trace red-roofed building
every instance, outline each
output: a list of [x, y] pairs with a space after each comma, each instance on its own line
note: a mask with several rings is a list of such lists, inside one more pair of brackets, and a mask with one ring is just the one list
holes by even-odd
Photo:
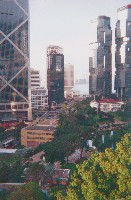
[[107, 113], [108, 112], [115, 112], [121, 109], [122, 105], [124, 104], [123, 102], [119, 100], [109, 99], [102, 99], [99, 101], [94, 100], [90, 102], [90, 105], [92, 108], [101, 109], [99, 110]]

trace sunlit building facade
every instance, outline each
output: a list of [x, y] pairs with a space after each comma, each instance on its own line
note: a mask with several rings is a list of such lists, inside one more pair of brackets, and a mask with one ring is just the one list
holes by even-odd
[[47, 81], [48, 97], [49, 107], [51, 107], [51, 104], [54, 102], [58, 104], [62, 103], [64, 100], [64, 57], [62, 48], [58, 46], [49, 46], [47, 49]]
[[69, 63], [70, 64], [65, 64], [64, 67], [64, 90], [65, 98], [69, 97], [67, 96], [72, 97], [73, 93], [74, 92], [70, 90], [74, 87], [74, 65], [73, 65]]
[[26, 128], [21, 129], [21, 145], [24, 145], [26, 147], [32, 147], [34, 148], [40, 145], [40, 144], [44, 144], [44, 143], [52, 141], [54, 137], [54, 131], [56, 127], [55, 126], [47, 125], [43, 125], [37, 124], [35, 125], [26, 127]]
[[115, 80], [115, 88], [117, 96], [118, 97], [121, 99], [131, 99], [131, 4], [120, 8], [117, 10], [118, 18], [116, 25], [115, 38], [116, 47], [115, 58], [116, 73]]
[[29, 120], [33, 117], [31, 115], [30, 88], [30, 75], [29, 71], [30, 67], [29, 51], [29, 4], [28, 0], [1, 0], [0, 3], [0, 120], [4, 121], [15, 120]]
[[94, 30], [93, 31], [97, 34], [94, 36], [94, 40], [91, 44], [90, 42], [90, 49], [89, 66], [89, 70], [90, 74], [89, 79], [89, 93], [92, 94], [102, 95], [106, 97], [110, 96], [112, 89], [112, 53], [111, 49], [112, 45], [112, 32], [110, 24], [110, 17], [104, 16], [99, 16], [97, 19], [97, 20], [92, 21], [92, 22], [94, 26]]

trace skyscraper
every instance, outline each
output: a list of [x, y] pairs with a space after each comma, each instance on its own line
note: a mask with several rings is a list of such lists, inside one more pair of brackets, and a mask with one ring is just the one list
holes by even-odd
[[30, 98], [30, 73], [29, 66], [30, 68], [29, 49], [29, 9], [28, 0], [1, 0], [0, 3], [0, 120], [8, 120], [31, 119]]
[[50, 107], [52, 102], [56, 102], [58, 104], [64, 101], [64, 57], [62, 48], [58, 46], [49, 46], [47, 49], [47, 81], [48, 97], [49, 107]]
[[118, 18], [116, 25], [115, 38], [116, 47], [115, 58], [116, 73], [115, 80], [115, 88], [117, 96], [118, 97], [122, 99], [131, 99], [131, 4], [120, 8], [117, 10]]
[[70, 91], [74, 86], [74, 65], [70, 64], [65, 64], [64, 69], [64, 85], [65, 91]]
[[111, 50], [112, 42], [112, 33], [110, 23], [110, 18], [106, 16], [99, 16], [97, 19], [97, 20], [91, 22], [95, 25], [95, 29], [92, 31], [95, 31], [95, 36], [94, 40], [91, 44], [90, 42], [91, 55], [89, 58], [89, 70], [90, 74], [89, 79], [89, 93], [92, 94], [102, 95], [106, 97], [109, 96], [110, 96], [112, 89], [112, 54]]
[[72, 90], [74, 86], [74, 65], [73, 65], [69, 63], [70, 64], [65, 64], [64, 67], [64, 94], [65, 98], [72, 98], [73, 96], [73, 92]]

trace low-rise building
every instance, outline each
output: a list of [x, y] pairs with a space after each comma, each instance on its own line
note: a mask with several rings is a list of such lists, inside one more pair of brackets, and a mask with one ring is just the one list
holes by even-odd
[[41, 144], [52, 141], [54, 137], [54, 131], [56, 127], [57, 126], [44, 125], [38, 124], [37, 124], [30, 126], [26, 127], [21, 130], [21, 145], [24, 145], [26, 147], [36, 147]]
[[99, 110], [107, 113], [108, 112], [115, 112], [121, 109], [122, 105], [124, 105], [124, 102], [120, 101], [121, 100], [107, 99], [102, 99], [98, 101], [94, 100], [90, 102], [90, 106], [93, 108], [96, 108], [98, 110], [99, 108]]
[[43, 87], [35, 87], [37, 88], [32, 88], [31, 91], [31, 101], [32, 109], [42, 110], [47, 107], [48, 107], [48, 90]]
[[54, 170], [52, 176], [52, 180], [50, 181], [49, 182], [55, 185], [59, 185], [57, 184], [62, 185], [66, 185], [68, 181], [70, 172], [70, 169], [57, 169], [59, 170]]

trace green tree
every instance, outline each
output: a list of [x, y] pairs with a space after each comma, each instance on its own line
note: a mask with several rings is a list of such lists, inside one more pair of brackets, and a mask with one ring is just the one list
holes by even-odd
[[33, 162], [35, 163], [30, 163], [28, 168], [26, 172], [26, 178], [29, 179], [30, 179], [35, 182], [39, 182], [41, 179], [41, 182], [44, 177], [45, 170], [44, 169], [44, 165], [42, 164], [37, 163], [39, 162]]
[[3, 182], [21, 182], [23, 181], [21, 177], [23, 173], [23, 169], [25, 168], [22, 167], [21, 160], [20, 156], [16, 155], [1, 155], [0, 158], [0, 181]]
[[5, 189], [0, 189], [0, 199], [2, 200], [6, 200], [6, 193]]
[[33, 182], [30, 182], [26, 184], [27, 185], [22, 186], [14, 192], [12, 192], [8, 198], [8, 200], [44, 200], [45, 198], [43, 193], [39, 186], [37, 184]]
[[78, 200], [80, 199], [84, 200], [93, 199], [99, 200], [118, 199], [130, 199], [131, 189], [131, 184], [130, 186], [131, 178], [131, 161], [130, 157], [131, 153], [131, 139], [130, 134], [126, 134], [119, 143], [116, 144], [116, 148], [115, 150], [109, 149], [111, 148], [106, 149], [104, 153], [97, 153], [93, 154], [89, 160], [85, 161], [81, 164], [76, 166], [78, 168], [76, 169], [71, 177], [71, 181], [67, 189], [67, 193], [68, 194], [64, 195], [60, 191], [55, 195], [56, 199], [60, 199], [59, 196], [61, 195], [63, 199], [69, 200], [74, 199]]
[[82, 144], [84, 144], [86, 140], [93, 139], [98, 134], [95, 134], [100, 122], [104, 119], [106, 118], [106, 122], [108, 119], [109, 123], [113, 119], [110, 119], [110, 115], [104, 114], [103, 114], [102, 118], [101, 115], [97, 114], [95, 110], [89, 106], [89, 101], [84, 101], [75, 103], [71, 107], [62, 109], [62, 111], [59, 118], [59, 124], [55, 132], [54, 136], [54, 140], [45, 144], [41, 145], [37, 148], [36, 148], [35, 152], [40, 152], [38, 151], [44, 150], [46, 154], [46, 161], [52, 163], [56, 161], [60, 161], [63, 162], [66, 156], [68, 163], [68, 156], [72, 154], [77, 148], [81, 148], [81, 154], [82, 156], [82, 152], [85, 147], [86, 146]]

